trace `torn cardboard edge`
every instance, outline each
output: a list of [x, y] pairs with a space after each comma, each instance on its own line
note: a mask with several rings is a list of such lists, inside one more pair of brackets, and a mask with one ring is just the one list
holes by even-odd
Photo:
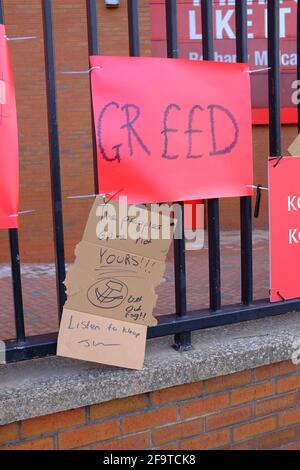
[[[171, 218], [160, 214], [163, 224], [153, 225], [149, 210], [144, 207], [132, 206], [139, 211], [139, 216], [129, 220], [134, 228], [151, 229], [155, 239], [148, 239], [143, 236], [134, 239], [130, 239], [130, 230], [125, 238], [110, 238], [107, 234], [106, 227], [110, 222], [116, 223], [124, 207], [120, 207], [116, 201], [104, 201], [103, 197], [98, 195], [91, 210], [82, 240], [75, 248], [75, 262], [69, 269], [64, 283], [67, 288], [67, 300], [65, 304], [59, 335], [57, 355], [135, 369], [142, 369], [145, 353], [147, 326], [155, 326], [158, 320], [152, 315], [157, 299], [155, 288], [159, 283], [165, 271], [165, 261], [174, 233], [176, 222], [171, 222]], [[169, 238], [162, 238], [163, 225], [169, 229]], [[116, 237], [120, 235], [117, 231], [113, 231]]]

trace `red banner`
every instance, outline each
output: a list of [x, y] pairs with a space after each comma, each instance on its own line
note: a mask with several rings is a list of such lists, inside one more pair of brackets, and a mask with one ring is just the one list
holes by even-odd
[[7, 43], [6, 35], [4, 26], [0, 24], [0, 228], [14, 228], [18, 227], [18, 205], [19, 177], [18, 146], [17, 119], [14, 86], [11, 63]]
[[249, 73], [247, 65], [169, 59], [114, 57], [91, 57], [93, 101], [98, 153], [100, 193], [127, 195], [129, 203], [162, 202], [252, 195], [251, 187], [253, 183], [252, 152], [252, 140]]
[[277, 166], [275, 161], [269, 161], [269, 203], [270, 225], [270, 277], [271, 289], [270, 293], [271, 301], [280, 301], [300, 297], [299, 267], [300, 265], [300, 189], [299, 185], [300, 169], [300, 157], [283, 157]]
[[[296, 80], [297, 54], [296, 30], [297, 26], [297, 0], [281, 0], [279, 7], [279, 26], [280, 46], [282, 122], [297, 122], [296, 106], [292, 101], [292, 83]], [[177, 7], [179, 50], [179, 58], [188, 58], [192, 60], [202, 60], [203, 56], [202, 43], [201, 11], [201, 0], [177, 0]], [[230, 0], [213, 0], [214, 42], [214, 61], [236, 62], [235, 2]], [[248, 37], [249, 63], [252, 69], [266, 69], [268, 65], [267, 34], [267, 0], [254, 0], [249, 2], [246, 8]], [[165, 0], [150, 0], [152, 55], [156, 57], [166, 57], [167, 50], [166, 41]], [[251, 75], [253, 116], [254, 123], [268, 123], [268, 95], [267, 91], [268, 81], [268, 72], [265, 70]]]

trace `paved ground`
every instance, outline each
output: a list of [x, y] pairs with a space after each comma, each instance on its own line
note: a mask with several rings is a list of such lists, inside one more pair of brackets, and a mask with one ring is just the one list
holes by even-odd
[[[23, 296], [26, 326], [26, 333], [29, 335], [57, 331], [57, 317], [55, 275], [54, 265], [44, 264], [26, 264], [22, 266]], [[240, 303], [240, 256], [239, 233], [235, 231], [222, 232], [221, 239], [222, 283], [222, 304]], [[187, 287], [188, 309], [193, 310], [207, 307], [209, 302], [208, 295], [208, 254], [207, 241], [204, 249], [196, 252], [187, 252]], [[255, 299], [268, 298], [268, 273], [269, 269], [268, 254], [268, 231], [256, 230], [254, 234], [254, 293]], [[0, 264], [0, 339], [14, 338], [14, 314], [11, 284], [10, 269], [8, 265]], [[174, 298], [174, 277], [172, 260], [167, 262], [165, 277], [157, 289], [158, 301], [155, 311], [156, 315], [174, 313], [175, 309]]]

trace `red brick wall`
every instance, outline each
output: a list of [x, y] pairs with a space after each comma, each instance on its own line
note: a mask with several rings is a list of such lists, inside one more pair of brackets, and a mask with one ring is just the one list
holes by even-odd
[[[4, 0], [5, 14], [8, 36], [37, 36], [36, 40], [10, 43], [16, 86], [19, 129], [21, 176], [21, 191], [20, 210], [36, 210], [34, 214], [22, 216], [20, 220], [20, 240], [21, 260], [29, 262], [54, 262], [48, 143], [46, 115], [46, 106], [41, 5], [41, 0], [27, 0], [23, 2], [16, 0]], [[89, 194], [94, 193], [93, 182], [89, 82], [88, 76], [66, 76], [59, 73], [64, 70], [79, 70], [88, 68], [87, 35], [85, 9], [86, 0], [54, 0], [53, 18], [56, 53], [58, 112], [60, 137], [61, 165], [66, 256], [67, 260], [73, 260], [75, 244], [80, 241], [90, 205], [90, 200], [69, 200], [68, 195]], [[122, 1], [120, 8], [107, 9], [102, 0], [98, 0], [100, 53], [107, 55], [128, 55], [128, 43], [126, 1]], [[268, 149], [268, 136], [266, 127], [256, 127], [254, 133], [256, 183], [266, 184], [266, 177]], [[141, 55], [150, 55], [150, 20], [147, 0], [140, 0]], [[222, 228], [239, 228], [239, 214], [238, 199], [232, 199], [222, 202]], [[0, 262], [8, 259], [8, 239], [6, 231], [0, 231]], [[260, 219], [254, 223], [261, 227], [267, 225], [266, 197], [264, 197]], [[285, 148], [297, 132], [295, 126], [286, 126], [285, 131]]]
[[32, 419], [0, 427], [0, 449], [78, 449], [158, 449], [182, 449], [186, 450], [205, 449], [300, 449], [300, 367], [294, 367], [290, 361], [205, 381], [166, 389], [148, 394], [110, 401], [102, 404]]

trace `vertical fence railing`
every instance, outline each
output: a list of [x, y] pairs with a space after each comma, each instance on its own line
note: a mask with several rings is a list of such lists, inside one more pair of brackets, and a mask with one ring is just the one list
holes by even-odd
[[[184, 236], [184, 203], [180, 202], [182, 218], [181, 222], [182, 232], [181, 237], [174, 240], [174, 258], [175, 280], [175, 296], [176, 314], [179, 320], [187, 315], [186, 281], [185, 241]], [[176, 0], [166, 0], [165, 6], [166, 20], [167, 46], [167, 58], [178, 58], [178, 45], [177, 22], [177, 11]], [[191, 347], [191, 332], [184, 332], [179, 334], [175, 335], [175, 348], [180, 351], [188, 349]]]
[[[251, 197], [240, 197], [240, 224], [241, 246], [241, 299], [244, 305], [251, 305], [253, 301], [253, 271], [252, 240], [252, 202]], [[239, 0], [236, 4], [236, 42], [237, 62], [246, 63], [248, 62], [248, 43], [247, 20], [247, 0]]]
[[[207, 201], [208, 219], [208, 233], [209, 255], [209, 275], [210, 297], [210, 308], [213, 312], [218, 312], [221, 308], [221, 271], [220, 248], [219, 206], [219, 199], [211, 199]], [[214, 61], [214, 41], [213, 18], [213, 4], [212, 0], [202, 0], [202, 33], [203, 37], [202, 41], [203, 53], [203, 59], [205, 60]]]
[[[208, 201], [209, 270], [210, 288], [210, 309], [187, 312], [185, 254], [185, 240], [175, 240], [174, 249], [176, 314], [166, 315], [160, 318], [158, 326], [148, 329], [148, 337], [152, 338], [171, 334], [175, 335], [175, 344], [178, 350], [188, 349], [191, 344], [191, 331], [199, 329], [281, 314], [300, 309], [300, 299], [271, 304], [267, 299], [253, 305], [252, 238], [251, 199], [247, 197], [240, 199], [241, 242], [241, 263], [242, 305], [221, 307], [219, 200], [215, 199]], [[53, 211], [53, 222], [56, 262], [56, 278], [58, 302], [60, 313], [65, 300], [65, 290], [63, 284], [65, 273], [64, 247], [58, 129], [57, 120], [55, 68], [51, 0], [41, 0], [43, 13], [45, 58], [51, 180], [51, 188]], [[16, 339], [6, 341], [6, 357], [8, 362], [55, 354], [57, 332], [25, 338], [25, 333], [18, 239], [18, 230], [12, 229], [9, 233], [15, 313]], [[279, 0], [268, 0], [268, 35], [269, 83], [270, 156], [276, 157], [281, 155], [280, 97], [279, 16]], [[236, 4], [236, 41], [237, 61], [248, 62], [247, 31], [247, 0], [238, 0]], [[202, 12], [203, 54], [204, 60], [214, 60], [213, 5], [213, 0], [201, 0]], [[166, 0], [166, 14], [167, 48], [169, 58], [178, 58], [177, 15], [176, 0]], [[128, 30], [130, 56], [139, 56], [140, 48], [138, 0], [128, 0]], [[88, 35], [88, 55], [98, 55], [97, 0], [86, 0]], [[98, 192], [98, 171], [95, 130], [93, 125], [95, 192]], [[300, 6], [298, 3], [297, 24], [297, 52], [300, 57]], [[4, 22], [3, 4], [0, 0], [0, 22]], [[300, 132], [300, 105], [298, 106], [298, 126]], [[300, 60], [297, 69], [297, 77], [300, 81]]]
[[13, 287], [14, 309], [16, 336], [19, 343], [25, 341], [25, 323], [24, 316], [23, 299], [22, 290], [21, 271], [19, 250], [18, 229], [9, 229], [9, 235], [10, 251], [11, 261], [12, 279]]
[[139, 19], [138, 4], [138, 0], [127, 0], [128, 22], [129, 46], [129, 50], [130, 56], [135, 57], [140, 56], [140, 50], [139, 27]]
[[[15, 325], [16, 337], [17, 341], [21, 343], [25, 341], [25, 323], [24, 318], [23, 297], [22, 292], [21, 269], [20, 263], [19, 244], [18, 229], [9, 229], [8, 233], [9, 237], [10, 253], [11, 260], [12, 282], [13, 295], [14, 305], [14, 311]], [[3, 2], [4, 1], [0, 0], [0, 23], [4, 25], [4, 13]]]
[[[86, 0], [87, 21], [88, 39], [88, 50], [89, 56], [99, 55], [98, 32], [97, 9], [97, 0]], [[99, 186], [98, 165], [97, 148], [97, 144], [96, 133], [94, 124], [93, 105], [92, 95], [91, 80], [90, 82], [90, 92], [91, 112], [92, 134], [93, 156], [94, 187], [94, 193], [97, 194], [99, 193]]]
[[65, 266], [64, 243], [62, 206], [61, 186], [60, 159], [56, 98], [56, 87], [55, 62], [53, 32], [52, 15], [52, 4], [51, 0], [41, 0], [43, 17], [44, 37], [45, 69], [46, 75], [47, 105], [49, 148], [51, 185], [53, 220], [55, 254], [56, 276], [57, 298], [60, 318], [66, 298], [65, 289], [63, 282], [65, 279]]
[[280, 49], [279, 26], [279, 0], [268, 0], [268, 61], [269, 71], [268, 78], [269, 86], [269, 143], [270, 157], [274, 157], [281, 156], [281, 136], [280, 101]]

